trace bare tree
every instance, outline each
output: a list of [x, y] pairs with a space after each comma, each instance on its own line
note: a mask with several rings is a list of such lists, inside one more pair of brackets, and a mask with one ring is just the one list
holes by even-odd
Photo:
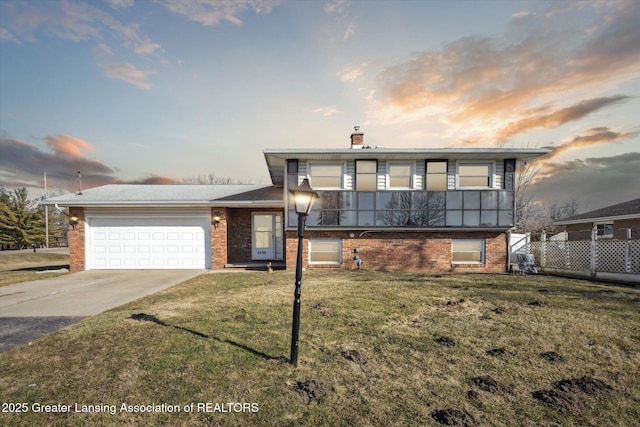
[[533, 198], [532, 185], [535, 181], [538, 174], [542, 170], [542, 165], [532, 162], [521, 162], [516, 166], [515, 177], [515, 203], [516, 231], [522, 232], [531, 231], [536, 226], [540, 225], [543, 213], [539, 206], [534, 203]]
[[251, 182], [242, 181], [234, 179], [230, 177], [226, 177], [218, 176], [213, 173], [196, 175], [183, 178], [185, 184], [207, 185], [218, 184], [216, 185], [243, 184], [250, 184]]

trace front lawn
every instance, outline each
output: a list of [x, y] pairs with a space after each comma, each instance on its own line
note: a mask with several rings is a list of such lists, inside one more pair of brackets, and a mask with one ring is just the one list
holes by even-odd
[[106, 425], [232, 426], [237, 425], [378, 425], [467, 425], [567, 426], [635, 425], [640, 416], [640, 289], [543, 276], [398, 274], [357, 271], [336, 273], [306, 272], [303, 278], [299, 360], [298, 369], [288, 365], [294, 279], [292, 273], [205, 274], [157, 294], [85, 320], [33, 343], [0, 354], [0, 379], [1, 425]]
[[60, 275], [65, 273], [43, 273], [43, 271], [52, 270], [58, 270], [64, 268], [68, 269], [69, 265], [69, 255], [60, 253], [34, 252], [30, 250], [21, 250], [17, 251], [7, 251], [0, 254], [0, 287], [26, 281], [37, 280], [48, 277]]

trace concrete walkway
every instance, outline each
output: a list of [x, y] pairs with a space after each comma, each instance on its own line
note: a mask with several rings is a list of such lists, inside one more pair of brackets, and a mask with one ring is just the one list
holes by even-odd
[[78, 321], [84, 317], [100, 313], [165, 289], [206, 272], [205, 270], [91, 270], [35, 281], [0, 287], [0, 352], [6, 351], [19, 344], [27, 343], [62, 327]]

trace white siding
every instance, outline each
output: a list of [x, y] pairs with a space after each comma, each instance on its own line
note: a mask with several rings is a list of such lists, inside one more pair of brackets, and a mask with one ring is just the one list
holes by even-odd
[[378, 161], [378, 169], [377, 186], [379, 191], [382, 191], [386, 189], [386, 162], [382, 161]]
[[449, 159], [448, 162], [447, 190], [455, 190], [456, 188], [456, 160]]
[[351, 160], [346, 163], [346, 173], [344, 178], [343, 187], [343, 188], [347, 190], [351, 190], [354, 189], [355, 175], [355, 160]]
[[505, 161], [500, 160], [499, 161], [495, 161], [494, 175], [493, 180], [493, 187], [491, 188], [497, 189], [501, 189], [503, 184], [504, 162]]
[[424, 178], [426, 170], [425, 169], [425, 161], [419, 161], [415, 163], [414, 174], [414, 180], [413, 190], [424, 190]]
[[307, 162], [302, 161], [298, 161], [298, 185], [301, 183], [304, 178], [308, 178], [307, 166]]

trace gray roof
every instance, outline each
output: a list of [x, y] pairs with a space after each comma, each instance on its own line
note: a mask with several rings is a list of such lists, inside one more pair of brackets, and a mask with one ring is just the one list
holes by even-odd
[[584, 213], [568, 218], [556, 222], [556, 224], [561, 225], [573, 224], [598, 221], [599, 220], [627, 219], [640, 218], [640, 198], [636, 199]]
[[111, 184], [104, 186], [83, 190], [82, 194], [72, 193], [46, 199], [41, 203], [47, 205], [74, 206], [86, 207], [99, 206], [226, 206], [232, 207], [239, 206], [283, 207], [283, 195], [281, 187], [250, 185], [246, 184], [230, 185], [151, 185]]

